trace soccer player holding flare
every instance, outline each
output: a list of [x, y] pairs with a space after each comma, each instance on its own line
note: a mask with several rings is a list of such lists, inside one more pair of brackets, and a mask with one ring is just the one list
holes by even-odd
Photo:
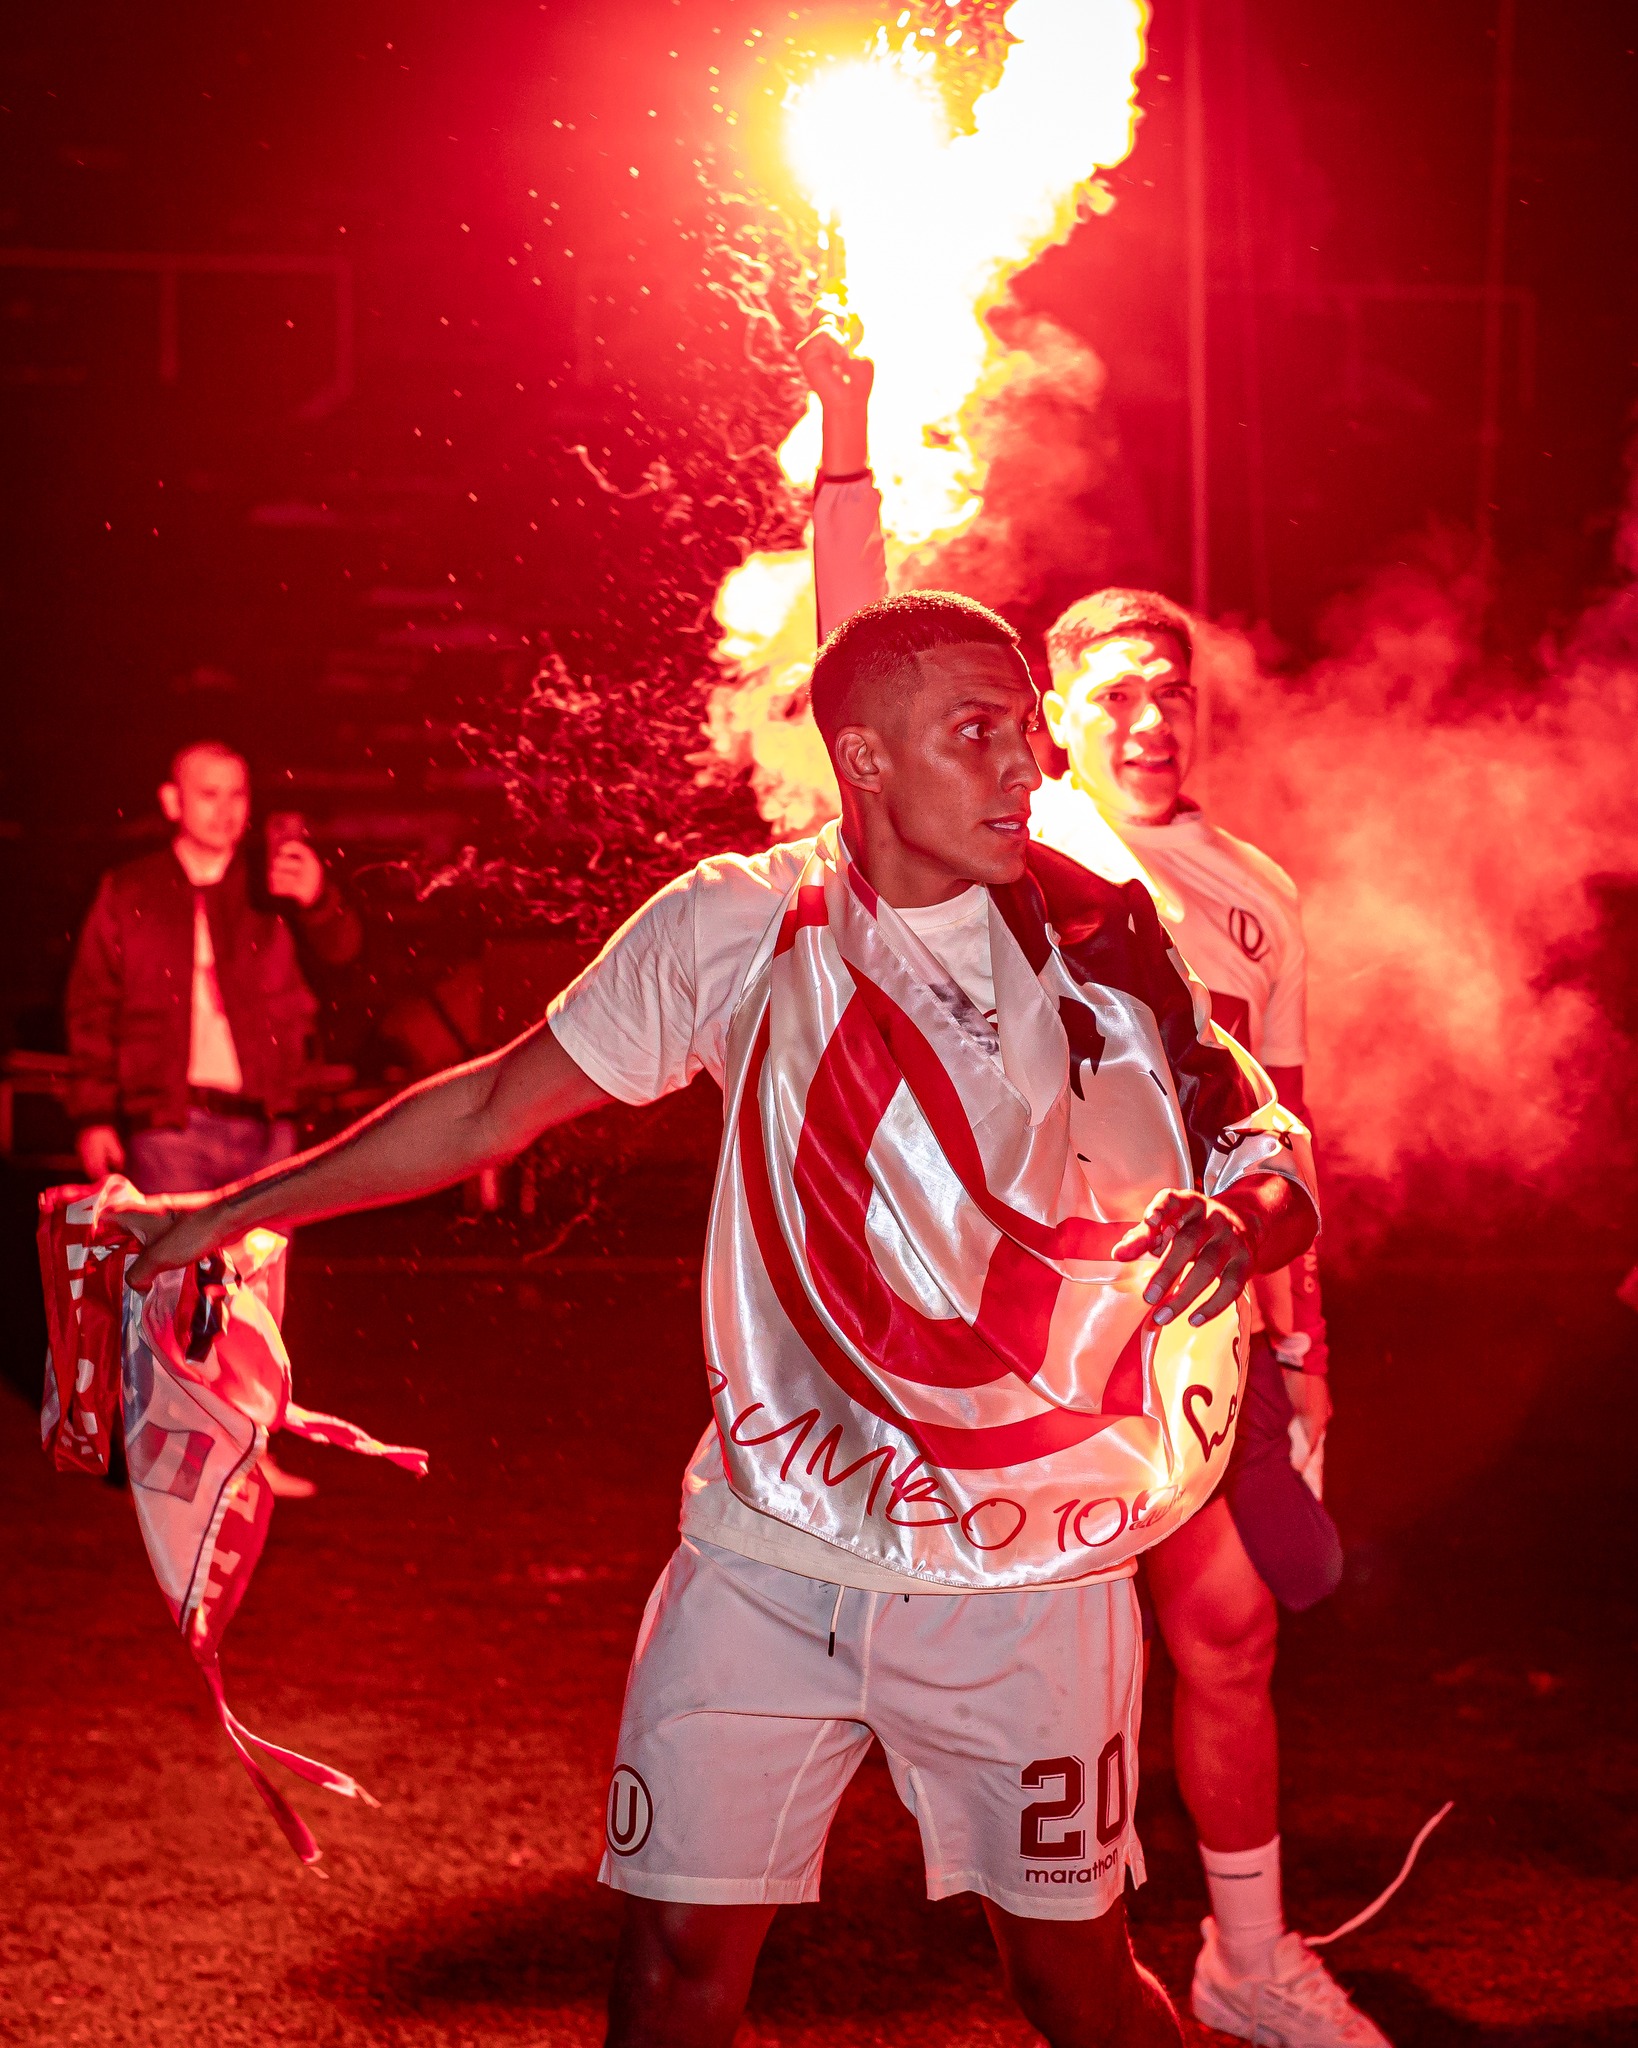
[[816, 1896], [825, 1837], [840, 1796], [874, 1736], [922, 1833], [930, 1896], [979, 1891], [1019, 2004], [1055, 2048], [1177, 2043], [1176, 2015], [1129, 1948], [1121, 1888], [1143, 1865], [1131, 1822], [1142, 1670], [1133, 1560], [1215, 1484], [1240, 1383], [1246, 1282], [1299, 1256], [1317, 1228], [1303, 1133], [1256, 1066], [1218, 1036], [1140, 887], [1107, 883], [1029, 840], [1036, 693], [1010, 627], [968, 599], [927, 592], [867, 607], [819, 653], [813, 702], [842, 790], [842, 818], [809, 841], [705, 861], [643, 906], [533, 1029], [502, 1051], [423, 1082], [329, 1144], [214, 1195], [121, 1211], [143, 1244], [133, 1284], [244, 1236], [431, 1192], [512, 1157], [550, 1127], [610, 1100], [652, 1101], [704, 1068], [724, 1085], [726, 1123], [701, 1289], [713, 1418], [685, 1478], [681, 1542], [648, 1603], [629, 1676], [600, 1876], [627, 1896], [607, 2037], [624, 2048], [729, 2042], [774, 1911]]
[[[1193, 2009], [1209, 2025], [1284, 2048], [1389, 2048], [1385, 2038], [1298, 1937], [1285, 1932], [1281, 1898], [1276, 1721], [1271, 1693], [1279, 1602], [1299, 1612], [1336, 1588], [1341, 1549], [1331, 1518], [1292, 1466], [1292, 1418], [1314, 1469], [1331, 1410], [1315, 1257], [1311, 1249], [1288, 1271], [1258, 1278], [1259, 1323], [1230, 1471], [1216, 1497], [1174, 1537], [1146, 1554], [1145, 1576], [1175, 1668], [1174, 1748], [1179, 1788], [1196, 1826], [1213, 1907], [1194, 1974]], [[1156, 593], [1108, 589], [1072, 605], [1047, 636], [1054, 685], [1042, 704], [1049, 732], [1070, 758], [1070, 775], [1039, 787], [1032, 800], [1033, 834], [1109, 878], [1143, 881], [1189, 967], [1207, 983], [1214, 1020], [1256, 1055], [1283, 1100], [1303, 1117], [1306, 960], [1296, 885], [1266, 854], [1212, 825], [1183, 791], [1196, 735], [1190, 618]], [[868, 410], [874, 368], [825, 326], [798, 353], [823, 409], [822, 473], [813, 512], [819, 630], [825, 634], [887, 589], [879, 500], [868, 465]]]

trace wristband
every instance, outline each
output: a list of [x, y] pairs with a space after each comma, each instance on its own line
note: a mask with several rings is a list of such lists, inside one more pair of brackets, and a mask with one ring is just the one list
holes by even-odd
[[873, 481], [873, 471], [869, 466], [853, 472], [842, 474], [832, 474], [821, 471], [816, 481], [816, 489], [826, 484], [842, 485], [863, 481]]

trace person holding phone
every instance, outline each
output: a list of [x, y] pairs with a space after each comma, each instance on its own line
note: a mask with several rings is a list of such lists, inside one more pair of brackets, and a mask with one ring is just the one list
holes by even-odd
[[70, 1094], [82, 1167], [94, 1183], [122, 1170], [147, 1194], [206, 1190], [294, 1152], [294, 1109], [317, 1007], [298, 955], [337, 966], [356, 958], [363, 940], [359, 921], [312, 848], [300, 813], [274, 813], [268, 821], [265, 881], [271, 908], [253, 901], [250, 867], [241, 851], [250, 817], [250, 773], [242, 755], [217, 740], [199, 740], [178, 751], [157, 797], [174, 830], [169, 846], [105, 874], [79, 940], [66, 995], [67, 1039], [78, 1068]]

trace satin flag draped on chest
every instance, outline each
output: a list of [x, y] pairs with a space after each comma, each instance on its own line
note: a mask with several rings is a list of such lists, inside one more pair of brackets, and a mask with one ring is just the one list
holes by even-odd
[[729, 1034], [724, 1149], [713, 1210], [704, 1300], [707, 1357], [728, 1482], [745, 1502], [884, 1567], [955, 1590], [1051, 1585], [1118, 1569], [1178, 1526], [1207, 1499], [1228, 1460], [1247, 1347], [1241, 1305], [1203, 1327], [1153, 1324], [1141, 1295], [1157, 1261], [1115, 1262], [1112, 1247], [1164, 1187], [1222, 1189], [1247, 1172], [1277, 1171], [1313, 1189], [1306, 1135], [1252, 1061], [1218, 1034], [1139, 885], [1115, 886], [1038, 847], [1024, 882], [991, 892], [990, 931], [997, 1014], [992, 1026], [850, 863], [834, 826], [823, 834], [752, 967]]

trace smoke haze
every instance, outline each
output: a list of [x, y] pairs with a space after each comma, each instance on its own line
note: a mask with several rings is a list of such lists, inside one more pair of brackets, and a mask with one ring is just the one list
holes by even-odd
[[1262, 673], [1244, 636], [1209, 630], [1199, 667], [1215, 717], [1212, 753], [1197, 783], [1215, 818], [1280, 858], [1302, 886], [1310, 959], [1310, 1097], [1332, 1182], [1344, 1184], [1351, 1237], [1408, 1209], [1424, 1215], [1455, 1199], [1478, 1205], [1473, 1224], [1503, 1223], [1533, 1196], [1590, 1210], [1599, 1180], [1623, 1202], [1632, 1140], [1625, 1039], [1611, 991], [1610, 933], [1599, 906], [1638, 888], [1632, 781], [1634, 715], [1638, 712], [1638, 595], [1632, 587], [1638, 520], [1629, 510], [1617, 555], [1628, 586], [1589, 612], [1561, 649], [1541, 649], [1535, 673], [1521, 682], [1487, 667], [1476, 642], [1477, 580], [1434, 564], [1388, 570], [1334, 608], [1324, 624], [1329, 653], [1293, 680]]
[[1104, 404], [1108, 373], [1088, 344], [1045, 317], [1013, 315], [1004, 320], [1008, 348], [963, 411], [962, 430], [984, 469], [983, 507], [975, 521], [954, 539], [917, 550], [899, 568], [897, 587], [953, 588], [1002, 610], [1027, 632], [1042, 633], [1063, 609], [1098, 583], [1151, 583], [1158, 553], [1147, 512]]
[[[1431, 1216], [1458, 1201], [1477, 1227], [1515, 1224], [1533, 1201], [1547, 1201], [1631, 1230], [1638, 1127], [1627, 1077], [1637, 1028], [1630, 937], [1638, 937], [1638, 831], [1631, 784], [1638, 703], [1638, 496], [1616, 527], [1613, 589], [1561, 637], [1512, 668], [1482, 650], [1482, 588], [1466, 536], [1432, 534], [1333, 606], [1321, 623], [1322, 657], [1304, 672], [1272, 673], [1242, 632], [1204, 628], [1197, 670], [1212, 712], [1213, 738], [1191, 786], [1216, 820], [1279, 858], [1302, 888], [1310, 959], [1309, 1095], [1331, 1190], [1332, 1239], [1361, 1243], [1398, 1218]], [[1045, 320], [1012, 315], [1005, 353], [963, 413], [963, 431], [987, 470], [982, 510], [956, 538], [889, 559], [893, 585], [959, 589], [1040, 633], [1067, 604], [1103, 582], [1150, 582], [1155, 547], [1104, 404], [1105, 369], [1085, 344]], [[783, 623], [712, 695], [712, 750], [728, 769], [748, 770], [761, 814], [780, 837], [804, 833], [835, 812], [835, 784], [806, 707], [807, 565], [796, 553], [773, 561], [765, 604]], [[801, 583], [802, 604], [772, 581]]]

